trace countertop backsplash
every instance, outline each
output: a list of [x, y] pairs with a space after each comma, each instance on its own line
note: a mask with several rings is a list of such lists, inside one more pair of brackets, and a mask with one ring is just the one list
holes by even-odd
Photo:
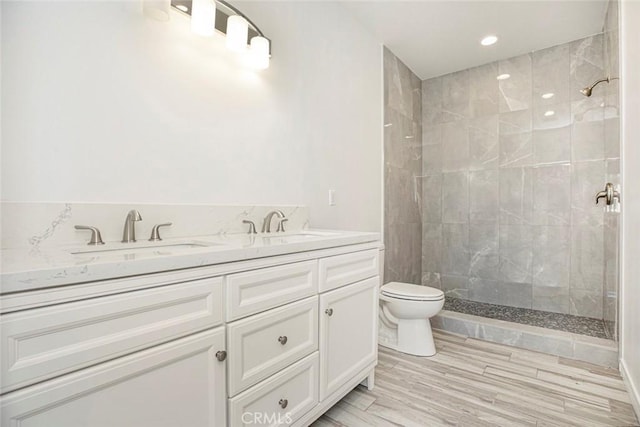
[[[264, 205], [256, 206], [207, 205], [201, 204], [151, 204], [133, 203], [121, 204], [103, 203], [1, 202], [1, 245], [1, 249], [50, 247], [60, 245], [87, 243], [91, 235], [88, 231], [76, 230], [75, 225], [95, 226], [99, 229], [105, 242], [118, 242], [122, 239], [123, 227], [127, 213], [132, 209], [137, 209], [142, 217], [142, 221], [136, 223], [136, 238], [140, 241], [149, 239], [152, 227], [157, 224], [171, 222], [173, 226], [161, 228], [162, 238], [178, 238], [209, 235], [221, 235], [246, 233], [249, 226], [241, 222], [246, 219], [254, 222], [259, 232], [266, 213], [276, 209], [282, 210], [288, 220], [285, 225], [288, 232], [308, 229], [309, 212], [308, 207], [291, 205], [269, 206]], [[272, 229], [277, 226], [274, 219]]]

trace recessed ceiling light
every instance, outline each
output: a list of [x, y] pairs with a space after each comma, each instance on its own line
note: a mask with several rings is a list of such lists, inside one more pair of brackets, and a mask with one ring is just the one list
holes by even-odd
[[496, 43], [498, 39], [497, 36], [493, 35], [491, 35], [484, 37], [481, 41], [481, 45], [485, 46], [489, 46], [494, 44]]
[[504, 73], [505, 74], [501, 74], [497, 76], [497, 80], [505, 80], [509, 78], [510, 78], [510, 74]]
[[544, 113], [544, 116], [549, 117], [553, 116], [554, 114], [555, 116], [555, 112], [553, 110], [549, 110]]
[[549, 99], [553, 97], [554, 95], [554, 93], [544, 93], [542, 96], [543, 99]]
[[175, 7], [182, 11], [186, 13], [187, 11], [188, 13], [188, 7], [184, 5], [178, 5]]

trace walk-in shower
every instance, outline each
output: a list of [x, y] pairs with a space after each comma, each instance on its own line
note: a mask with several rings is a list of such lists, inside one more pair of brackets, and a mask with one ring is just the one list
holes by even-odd
[[[385, 49], [385, 281], [416, 283], [444, 290], [446, 300], [441, 319], [433, 318], [436, 325], [448, 330], [446, 319], [460, 332], [486, 339], [497, 321], [562, 331], [569, 334], [568, 342], [594, 337], [607, 339], [615, 352], [618, 293], [618, 252], [619, 170], [620, 156], [618, 79], [619, 72], [617, 54], [617, 28], [607, 27], [618, 19], [609, 17], [602, 33], [533, 52], [421, 81], [391, 52]], [[558, 332], [531, 332], [543, 337], [557, 337]], [[381, 330], [381, 339], [393, 339], [392, 332]], [[611, 1], [608, 14], [617, 14], [616, 1]], [[612, 204], [596, 204], [597, 193]], [[514, 331], [509, 340], [522, 336]], [[482, 319], [488, 319], [481, 334]]]

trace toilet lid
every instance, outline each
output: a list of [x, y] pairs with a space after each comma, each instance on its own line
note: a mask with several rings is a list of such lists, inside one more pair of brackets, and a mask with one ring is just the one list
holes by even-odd
[[440, 300], [444, 298], [444, 293], [440, 290], [435, 288], [400, 282], [391, 282], [382, 286], [381, 291], [383, 295], [404, 299], [421, 300], [425, 301], [434, 300]]

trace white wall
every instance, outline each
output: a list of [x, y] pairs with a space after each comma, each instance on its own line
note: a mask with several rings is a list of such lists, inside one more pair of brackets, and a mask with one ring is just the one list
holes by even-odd
[[[380, 44], [335, 3], [291, 2], [239, 2], [239, 6], [274, 41], [271, 68], [258, 74], [250, 71], [224, 49], [224, 38], [202, 39], [189, 33], [187, 19], [173, 11], [170, 23], [159, 22], [143, 17], [140, 2], [2, 2], [2, 200], [21, 201], [247, 204], [309, 204], [312, 227], [381, 230], [382, 87]], [[336, 189], [337, 207], [327, 207], [327, 190]]]
[[621, 369], [630, 389], [636, 412], [640, 417], [640, 264], [638, 260], [640, 253], [640, 123], [638, 119], [640, 115], [640, 41], [640, 1], [622, 0], [621, 5], [621, 50], [622, 138], [622, 223], [621, 298]]

